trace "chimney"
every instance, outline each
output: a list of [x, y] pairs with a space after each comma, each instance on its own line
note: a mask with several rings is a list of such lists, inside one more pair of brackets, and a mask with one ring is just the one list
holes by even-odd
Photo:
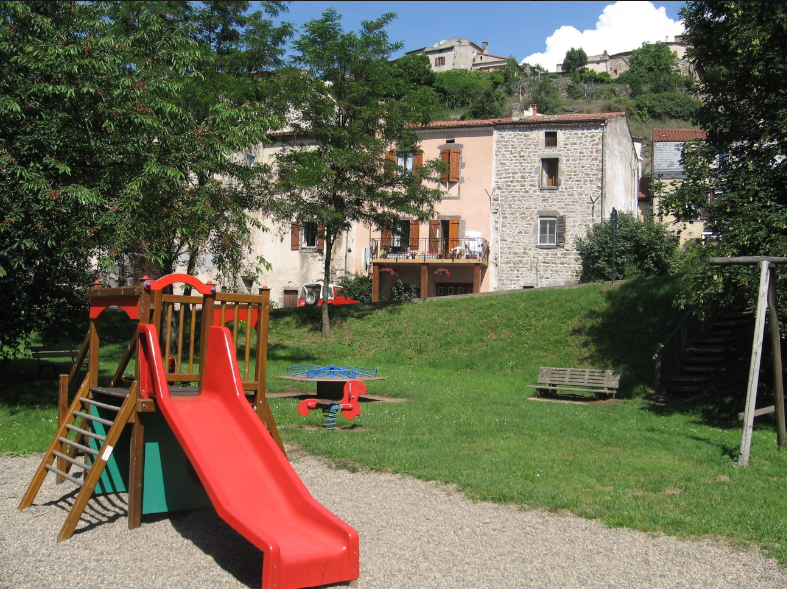
[[605, 49], [603, 53], [604, 58], [605, 57], [608, 57], [608, 53], [606, 49]]
[[532, 116], [537, 116], [538, 114], [537, 108], [537, 104], [532, 104], [531, 103], [530, 108], [532, 112]]
[[483, 53], [487, 53], [488, 51], [488, 42], [484, 41], [483, 43], [482, 41], [482, 51]]

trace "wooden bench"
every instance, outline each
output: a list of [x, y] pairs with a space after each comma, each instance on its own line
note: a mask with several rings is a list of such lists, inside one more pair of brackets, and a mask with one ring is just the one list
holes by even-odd
[[72, 365], [79, 349], [79, 346], [73, 345], [60, 345], [58, 346], [35, 346], [31, 348], [33, 354], [33, 358], [39, 360], [38, 365], [39, 369], [37, 378], [40, 379], [43, 370], [47, 368], [52, 368], [53, 372], [53, 377], [57, 378], [59, 364], [45, 360], [48, 358], [59, 358], [70, 357]]
[[614, 398], [620, 383], [620, 372], [616, 370], [606, 370], [571, 368], [540, 367], [537, 385], [526, 385], [531, 388], [536, 388], [539, 395], [543, 392], [553, 393], [559, 390], [569, 391], [590, 392], [594, 393], [597, 398]]

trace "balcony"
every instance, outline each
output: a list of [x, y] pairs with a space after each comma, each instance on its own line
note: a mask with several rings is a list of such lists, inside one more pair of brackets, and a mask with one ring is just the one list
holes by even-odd
[[417, 264], [430, 263], [444, 264], [448, 263], [488, 265], [489, 249], [489, 244], [487, 240], [482, 238], [450, 238], [398, 239], [392, 238], [378, 238], [370, 240], [371, 258], [372, 263], [413, 263]]

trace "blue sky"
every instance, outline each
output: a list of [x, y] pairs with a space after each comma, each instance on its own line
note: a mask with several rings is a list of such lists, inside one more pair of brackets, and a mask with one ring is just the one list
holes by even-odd
[[[289, 3], [289, 12], [282, 18], [298, 26], [311, 19], [318, 18], [325, 9], [333, 7], [342, 15], [345, 30], [358, 30], [361, 21], [377, 18], [385, 12], [395, 12], [399, 16], [388, 29], [390, 40], [404, 42], [406, 51], [432, 45], [441, 40], [464, 36], [479, 44], [488, 40], [490, 53], [505, 56], [513, 55], [519, 60], [537, 54], [547, 54], [527, 61], [534, 62], [541, 58], [548, 69], [553, 70], [568, 48], [562, 45], [588, 45], [584, 48], [589, 55], [607, 50], [611, 53], [633, 49], [641, 45], [643, 41], [656, 41], [680, 31], [678, 11], [684, 2], [601, 2], [595, 1], [573, 2], [442, 2], [362, 1], [354, 2], [297, 1]], [[552, 37], [552, 51], [547, 53], [547, 37]]]

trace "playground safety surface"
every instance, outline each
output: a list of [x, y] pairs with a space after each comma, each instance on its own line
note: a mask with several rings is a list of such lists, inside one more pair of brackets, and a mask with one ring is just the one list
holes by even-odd
[[[356, 529], [361, 537], [361, 589], [609, 587], [663, 588], [693, 587], [782, 589], [787, 586], [787, 570], [753, 550], [739, 550], [710, 540], [688, 541], [624, 529], [614, 529], [562, 512], [555, 513], [470, 501], [451, 487], [380, 472], [354, 472], [333, 468], [325, 461], [287, 448], [294, 467], [315, 498]], [[34, 505], [21, 513], [16, 507], [41, 458], [39, 454], [31, 457], [0, 457], [0, 588], [83, 588], [104, 587], [231, 588], [260, 586], [261, 553], [216, 516], [212, 509], [144, 517], [141, 529], [127, 530], [125, 495], [92, 498], [73, 538], [58, 545], [55, 538], [66, 515], [64, 507], [75, 499], [75, 486], [69, 483], [58, 486], [48, 477]]]

